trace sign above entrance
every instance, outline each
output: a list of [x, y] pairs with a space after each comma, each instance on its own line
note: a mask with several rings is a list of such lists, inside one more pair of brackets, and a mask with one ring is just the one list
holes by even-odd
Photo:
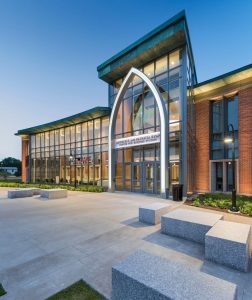
[[117, 149], [131, 147], [143, 145], [151, 144], [160, 142], [160, 132], [153, 132], [155, 133], [141, 134], [143, 135], [132, 136], [125, 138], [115, 139], [114, 144], [114, 148]]

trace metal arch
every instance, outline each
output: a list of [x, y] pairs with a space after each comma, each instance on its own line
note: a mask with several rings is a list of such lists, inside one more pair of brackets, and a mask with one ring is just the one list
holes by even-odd
[[159, 109], [160, 117], [160, 134], [161, 136], [160, 145], [160, 193], [162, 198], [167, 198], [168, 180], [168, 140], [168, 130], [169, 122], [164, 103], [163, 104], [162, 98], [153, 82], [143, 73], [136, 68], [132, 67], [128, 73], [121, 86], [114, 102], [111, 114], [109, 128], [109, 135], [108, 139], [109, 145], [109, 180], [108, 187], [110, 192], [115, 192], [115, 170], [114, 166], [115, 162], [113, 144], [113, 137], [115, 126], [116, 117], [119, 109], [121, 96], [125, 94], [129, 84], [135, 75], [139, 76], [149, 87], [153, 94]]

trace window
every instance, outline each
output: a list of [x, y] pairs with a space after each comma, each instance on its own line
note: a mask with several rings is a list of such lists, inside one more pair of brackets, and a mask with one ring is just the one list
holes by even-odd
[[211, 144], [211, 159], [229, 159], [232, 157], [231, 144], [225, 144], [223, 140], [226, 135], [230, 134], [228, 127], [230, 123], [233, 125], [235, 132], [235, 153], [236, 159], [238, 156], [238, 95], [231, 98], [225, 98], [221, 100], [212, 102], [212, 112], [211, 121], [212, 125]]
[[147, 76], [151, 78], [152, 77], [154, 76], [154, 63], [150, 63], [152, 64], [148, 64], [148, 65], [144, 67], [144, 72]]
[[167, 56], [163, 57], [157, 60], [156, 63], [155, 75], [161, 74], [162, 73], [166, 71], [167, 71]]
[[172, 52], [169, 56], [169, 69], [175, 68], [176, 67], [180, 65], [181, 63], [181, 59], [180, 50], [179, 50]]

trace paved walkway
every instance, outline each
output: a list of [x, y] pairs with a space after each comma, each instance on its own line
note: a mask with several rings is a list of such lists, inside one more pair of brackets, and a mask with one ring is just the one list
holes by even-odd
[[[243, 273], [205, 261], [204, 260], [204, 249], [201, 245], [180, 239], [166, 236], [160, 233], [160, 225], [154, 226], [148, 226], [138, 222], [138, 207], [145, 203], [152, 203], [158, 201], [166, 201], [152, 197], [127, 193], [103, 193], [99, 194], [93, 193], [69, 192], [68, 199], [42, 200], [38, 197], [17, 199], [6, 199], [6, 188], [0, 188], [0, 281], [9, 293], [0, 300], [12, 299], [42, 300], [82, 278], [109, 299], [111, 294], [111, 267], [118, 262], [139, 248], [180, 262], [202, 271], [235, 283], [239, 286], [239, 291], [238, 299], [251, 299], [252, 291], [252, 273]], [[225, 218], [252, 224], [252, 218], [244, 218], [235, 216], [225, 215]], [[167, 200], [175, 207], [181, 204]], [[188, 209], [198, 209], [188, 207]]]

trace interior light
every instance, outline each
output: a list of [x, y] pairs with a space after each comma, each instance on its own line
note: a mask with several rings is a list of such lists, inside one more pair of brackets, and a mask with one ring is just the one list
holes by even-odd
[[233, 142], [233, 139], [231, 137], [227, 137], [225, 138], [224, 139], [224, 143], [229, 143]]

